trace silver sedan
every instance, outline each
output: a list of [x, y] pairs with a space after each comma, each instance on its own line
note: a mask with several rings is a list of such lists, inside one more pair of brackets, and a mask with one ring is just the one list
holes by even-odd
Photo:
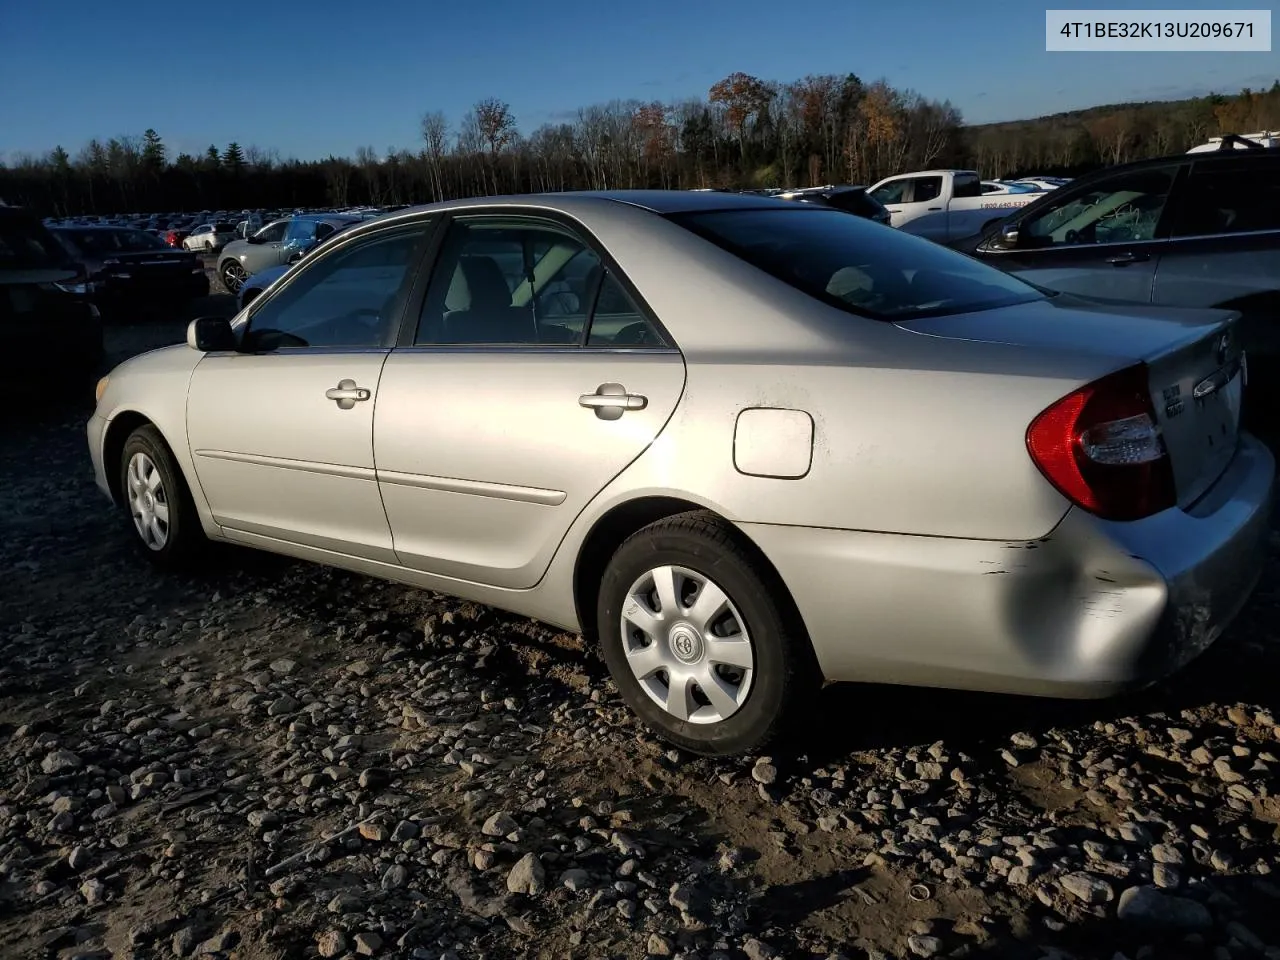
[[600, 650], [625, 701], [654, 729], [676, 745], [711, 755], [756, 750], [796, 721], [821, 681], [862, 680], [1090, 698], [1149, 683], [1188, 662], [1217, 638], [1253, 591], [1268, 530], [1274, 467], [1270, 452], [1238, 427], [1244, 365], [1231, 312], [1111, 307], [1045, 291], [929, 242], [832, 209], [727, 193], [632, 191], [467, 200], [409, 210], [352, 229], [282, 278], [232, 320], [195, 320], [185, 343], [129, 359], [101, 381], [87, 436], [100, 488], [120, 509], [142, 553], [163, 567], [191, 562], [210, 540], [243, 544], [488, 603], [582, 633]]

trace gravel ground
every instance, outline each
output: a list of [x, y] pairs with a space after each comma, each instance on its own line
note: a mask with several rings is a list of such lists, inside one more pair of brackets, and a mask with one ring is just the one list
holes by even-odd
[[[809, 738], [784, 745], [775, 757], [713, 763], [672, 752], [637, 726], [581, 638], [469, 603], [248, 551], [222, 550], [214, 571], [185, 579], [155, 574], [130, 547], [127, 529], [94, 488], [81, 428], [90, 404], [78, 400], [0, 425], [0, 778], [0, 955], [6, 958], [333, 957], [494, 958], [789, 957], [1280, 958], [1280, 876], [1273, 876], [1278, 844], [1280, 535], [1259, 594], [1231, 633], [1182, 676], [1140, 696], [1099, 703], [1063, 703], [855, 685], [825, 691]], [[182, 337], [181, 323], [111, 330], [113, 358]], [[229, 298], [213, 296], [190, 314], [229, 310]]]

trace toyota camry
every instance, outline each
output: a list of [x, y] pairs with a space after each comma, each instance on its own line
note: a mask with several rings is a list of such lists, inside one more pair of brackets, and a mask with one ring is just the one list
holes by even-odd
[[1230, 311], [1119, 307], [1046, 291], [935, 244], [823, 206], [715, 192], [626, 191], [470, 199], [406, 210], [353, 228], [292, 270], [232, 319], [193, 320], [184, 343], [131, 358], [102, 379], [87, 435], [99, 487], [117, 505], [140, 551], [163, 568], [191, 562], [211, 540], [250, 546], [475, 600], [582, 633], [601, 653], [626, 703], [663, 738], [698, 753], [726, 754], [758, 749], [791, 723], [821, 682], [859, 680], [1067, 697], [1098, 697], [1152, 682], [1187, 663], [1220, 636], [1254, 589], [1269, 523], [1274, 458], [1238, 424], [1246, 366]]

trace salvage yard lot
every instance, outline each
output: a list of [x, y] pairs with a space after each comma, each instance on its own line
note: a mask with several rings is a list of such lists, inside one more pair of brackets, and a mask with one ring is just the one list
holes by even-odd
[[[0, 430], [0, 783], [0, 957], [315, 957], [320, 956], [509, 957], [779, 956], [1280, 957], [1280, 876], [1271, 872], [1280, 850], [1280, 534], [1255, 599], [1228, 635], [1186, 673], [1143, 695], [1096, 703], [1067, 703], [852, 685], [826, 691], [804, 738], [769, 758], [715, 763], [670, 752], [640, 728], [581, 639], [475, 605], [290, 560], [225, 548], [211, 572], [179, 579], [152, 572], [93, 483], [83, 433], [88, 401], [8, 416]], [[182, 321], [110, 329], [111, 360], [183, 337]], [[230, 313], [230, 297], [213, 296], [192, 311]]]

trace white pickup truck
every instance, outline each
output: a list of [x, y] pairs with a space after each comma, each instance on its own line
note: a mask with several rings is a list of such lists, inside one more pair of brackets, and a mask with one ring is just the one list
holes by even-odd
[[880, 181], [869, 189], [868, 194], [885, 206], [891, 214], [891, 226], [942, 243], [950, 243], [975, 235], [1004, 217], [1012, 210], [1026, 205], [1043, 195], [1043, 191], [983, 195], [980, 174], [970, 170], [931, 170], [893, 176]]

